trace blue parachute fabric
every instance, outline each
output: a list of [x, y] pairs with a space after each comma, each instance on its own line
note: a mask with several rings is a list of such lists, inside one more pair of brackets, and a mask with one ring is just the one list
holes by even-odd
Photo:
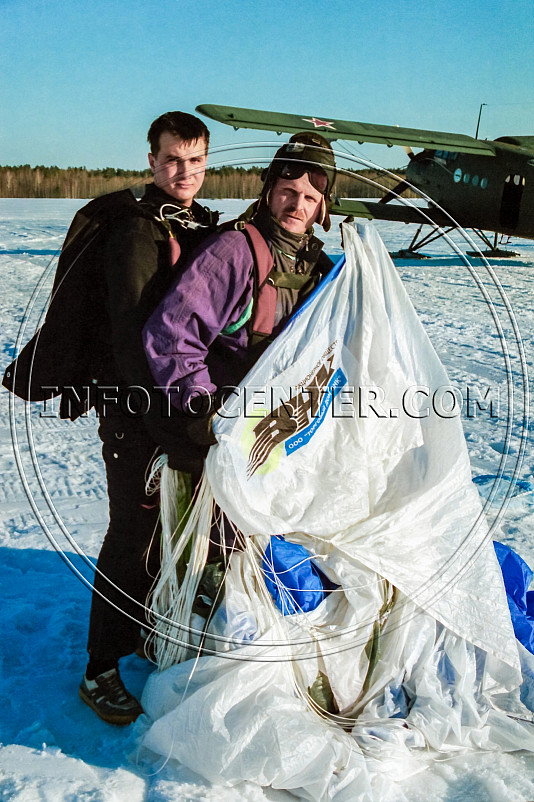
[[533, 572], [524, 560], [509, 547], [494, 540], [494, 546], [503, 576], [514, 632], [516, 637], [528, 651], [534, 654], [534, 591], [527, 591], [533, 577]]
[[313, 562], [310, 554], [304, 547], [287, 541], [281, 535], [273, 535], [265, 551], [262, 563], [266, 586], [280, 612], [284, 615], [312, 611], [323, 601], [329, 591], [337, 588]]

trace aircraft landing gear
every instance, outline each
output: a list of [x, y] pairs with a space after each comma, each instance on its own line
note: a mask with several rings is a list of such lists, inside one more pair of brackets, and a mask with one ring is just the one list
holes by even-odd
[[477, 229], [472, 229], [475, 234], [482, 240], [488, 249], [480, 252], [474, 251], [467, 251], [466, 254], [471, 257], [476, 258], [480, 258], [483, 256], [487, 258], [513, 258], [521, 255], [517, 252], [498, 247], [499, 236], [496, 232], [494, 235], [493, 244], [484, 232]]
[[[424, 224], [420, 224], [408, 248], [400, 250], [396, 252], [390, 253], [391, 259], [414, 259], [418, 260], [432, 258], [428, 255], [420, 253], [420, 249], [444, 236], [457, 228], [456, 226], [451, 226], [445, 229], [440, 229], [434, 228], [426, 235], [421, 234]], [[495, 234], [493, 243], [483, 231], [476, 229], [471, 229], [482, 241], [488, 248], [483, 251], [467, 251], [465, 255], [475, 258], [511, 258], [518, 257], [520, 254], [514, 251], [498, 247], [499, 239], [499, 234]]]
[[430, 256], [419, 252], [419, 249], [442, 237], [455, 229], [454, 225], [445, 230], [433, 228], [429, 233], [423, 236], [421, 234], [424, 224], [420, 224], [408, 248], [400, 250], [390, 254], [392, 259], [426, 259], [431, 258]]

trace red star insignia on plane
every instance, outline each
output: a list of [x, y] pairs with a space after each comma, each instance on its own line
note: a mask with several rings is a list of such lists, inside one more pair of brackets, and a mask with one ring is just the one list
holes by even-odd
[[335, 130], [333, 122], [324, 121], [320, 119], [314, 117], [310, 119], [302, 118], [304, 121], [312, 123], [314, 126], [314, 128], [321, 128], [319, 127], [330, 128], [331, 130]]

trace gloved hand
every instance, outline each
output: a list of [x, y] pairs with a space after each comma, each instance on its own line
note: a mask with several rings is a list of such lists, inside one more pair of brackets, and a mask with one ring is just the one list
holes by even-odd
[[193, 486], [197, 484], [202, 474], [204, 463], [204, 457], [195, 452], [187, 454], [180, 450], [176, 450], [167, 454], [169, 468], [191, 474]]
[[213, 420], [215, 416], [215, 412], [211, 414], [191, 419], [186, 425], [186, 429], [187, 433], [193, 442], [203, 446], [210, 446], [216, 444], [217, 440], [213, 431]]
[[[199, 396], [196, 410], [194, 402], [189, 406], [193, 417], [180, 416], [180, 429], [176, 428], [173, 442], [164, 445], [164, 449], [168, 456], [168, 464], [171, 469], [180, 470], [191, 474], [198, 479], [202, 473], [204, 461], [210, 446], [217, 443], [212, 426], [213, 419], [215, 415], [214, 409], [218, 407], [217, 399], [212, 397], [209, 404], [206, 404], [206, 396]], [[210, 411], [202, 414], [203, 405]]]

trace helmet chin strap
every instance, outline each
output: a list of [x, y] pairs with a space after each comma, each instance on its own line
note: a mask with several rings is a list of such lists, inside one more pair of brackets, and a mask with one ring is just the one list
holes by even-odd
[[319, 217], [316, 221], [318, 225], [322, 225], [324, 221], [326, 213], [326, 205], [325, 198], [323, 195], [321, 202], [320, 220]]

